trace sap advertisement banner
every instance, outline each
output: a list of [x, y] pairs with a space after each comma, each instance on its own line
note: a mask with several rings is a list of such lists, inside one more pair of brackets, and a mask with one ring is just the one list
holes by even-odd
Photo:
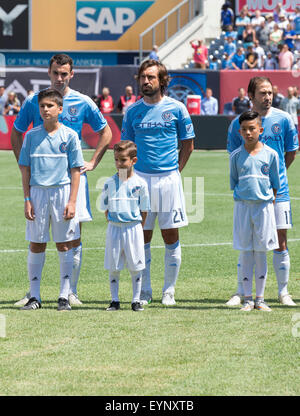
[[290, 13], [294, 12], [297, 6], [300, 6], [300, 0], [235, 0], [236, 10], [236, 14], [239, 14], [241, 10], [244, 6], [248, 6], [249, 12], [253, 12], [258, 9], [264, 14], [269, 13], [273, 13], [278, 3], [280, 3], [285, 11]]
[[114, 2], [108, 1], [76, 1], [76, 39], [80, 41], [114, 41], [119, 39], [145, 12], [155, 1], [118, 1]]
[[28, 23], [29, 9], [29, 0], [11, 0], [7, 1], [0, 1], [0, 49], [8, 49], [12, 50], [17, 49], [25, 50], [29, 49], [29, 27]]

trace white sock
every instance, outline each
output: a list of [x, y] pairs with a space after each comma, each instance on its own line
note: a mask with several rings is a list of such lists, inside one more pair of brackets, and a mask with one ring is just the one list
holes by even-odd
[[119, 286], [120, 272], [116, 271], [117, 272], [111, 272], [110, 270], [109, 275], [110, 285], [110, 289], [112, 301], [120, 302], [119, 301]]
[[266, 284], [267, 276], [267, 259], [266, 252], [260, 252], [254, 251], [255, 271], [256, 293], [256, 297], [263, 298], [264, 298], [264, 293]]
[[241, 254], [240, 252], [237, 267], [237, 292], [240, 296], [244, 296], [243, 279], [242, 267], [241, 260]]
[[70, 280], [72, 275], [73, 261], [73, 250], [71, 249], [67, 251], [58, 251], [59, 258], [60, 264], [60, 292], [59, 297], [62, 298], [68, 299], [68, 297], [70, 289]]
[[71, 279], [70, 284], [70, 293], [78, 294], [77, 293], [77, 286], [79, 278], [81, 268], [82, 258], [82, 243], [80, 243], [80, 245], [72, 248], [73, 252], [73, 266]]
[[290, 263], [290, 259], [288, 250], [282, 251], [282, 252], [274, 250], [273, 255], [273, 264], [276, 275], [278, 286], [278, 294], [281, 295], [285, 295], [289, 292], [288, 291], [287, 287], [289, 279]]
[[133, 292], [132, 303], [141, 301], [140, 300], [141, 289], [142, 281], [142, 271], [130, 271], [131, 276], [132, 280], [132, 286]]
[[253, 251], [241, 251], [242, 268], [243, 280], [243, 284], [244, 294], [245, 298], [252, 298], [252, 285], [253, 279], [254, 259], [254, 255]]
[[142, 291], [147, 293], [151, 295], [152, 297], [151, 279], [150, 275], [151, 261], [151, 248], [150, 243], [148, 243], [144, 245], [145, 257], [145, 268], [142, 273]]
[[45, 252], [39, 253], [33, 253], [29, 248], [28, 253], [27, 266], [28, 272], [28, 276], [30, 284], [30, 297], [34, 297], [39, 301], [41, 301], [40, 292], [40, 285], [42, 273], [43, 268], [45, 260]]
[[165, 269], [164, 282], [163, 293], [169, 293], [174, 295], [175, 291], [175, 286], [177, 278], [179, 273], [181, 262], [181, 248], [179, 240], [175, 243], [170, 245], [165, 244]]

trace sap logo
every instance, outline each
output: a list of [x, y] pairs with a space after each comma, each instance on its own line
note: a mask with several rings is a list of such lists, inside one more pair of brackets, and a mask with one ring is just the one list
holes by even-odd
[[0, 20], [2, 20], [3, 24], [3, 28], [2, 35], [5, 36], [13, 36], [13, 27], [12, 23], [22, 14], [25, 9], [27, 9], [28, 5], [20, 4], [18, 4], [8, 13], [5, 12], [1, 6], [0, 9]]
[[76, 40], [81, 41], [97, 41], [116, 40], [120, 38], [155, 1], [118, 1], [114, 2], [108, 1], [77, 1], [76, 7]]

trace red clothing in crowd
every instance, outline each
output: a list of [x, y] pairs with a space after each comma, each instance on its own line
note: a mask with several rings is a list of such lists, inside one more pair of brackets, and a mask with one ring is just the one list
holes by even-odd
[[102, 113], [109, 113], [113, 111], [114, 107], [114, 105], [112, 97], [110, 95], [105, 98], [102, 96], [100, 96], [99, 101], [99, 107]]

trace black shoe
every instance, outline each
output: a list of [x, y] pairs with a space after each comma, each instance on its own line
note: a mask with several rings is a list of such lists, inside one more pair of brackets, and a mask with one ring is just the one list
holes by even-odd
[[58, 301], [58, 306], [57, 310], [60, 311], [66, 311], [64, 310], [68, 311], [71, 310], [71, 307], [67, 299], [63, 298], [59, 298]]
[[135, 302], [131, 304], [131, 307], [133, 311], [139, 312], [144, 310], [140, 303], [141, 302]]
[[31, 297], [27, 303], [19, 310], [34, 310], [39, 309], [41, 308], [41, 304], [35, 297]]
[[107, 311], [115, 311], [120, 310], [120, 302], [114, 301], [112, 301], [109, 306], [106, 310]]

